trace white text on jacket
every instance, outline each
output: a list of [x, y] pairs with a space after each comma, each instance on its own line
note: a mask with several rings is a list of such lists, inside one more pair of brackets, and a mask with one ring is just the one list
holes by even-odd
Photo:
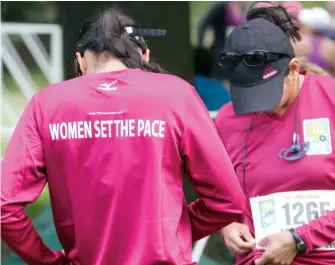
[[164, 138], [165, 125], [165, 121], [159, 120], [141, 120], [127, 119], [125, 120], [107, 120], [85, 121], [79, 121], [55, 123], [49, 124], [50, 135], [52, 140], [81, 139], [92, 138], [131, 137], [147, 137]]

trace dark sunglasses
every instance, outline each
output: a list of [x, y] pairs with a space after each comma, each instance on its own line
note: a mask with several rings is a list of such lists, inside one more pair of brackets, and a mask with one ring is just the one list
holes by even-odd
[[243, 63], [249, 67], [257, 67], [263, 65], [265, 62], [272, 61], [280, 59], [284, 57], [288, 57], [288, 55], [279, 53], [275, 53], [259, 50], [254, 50], [256, 51], [251, 51], [247, 53], [241, 54], [239, 54], [231, 52], [224, 53], [220, 53], [220, 64], [222, 67], [227, 69], [236, 67], [242, 59]]

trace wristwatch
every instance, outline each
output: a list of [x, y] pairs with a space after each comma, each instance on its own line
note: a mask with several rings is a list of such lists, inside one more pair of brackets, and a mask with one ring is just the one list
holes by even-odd
[[305, 242], [302, 240], [298, 234], [295, 229], [292, 228], [288, 230], [291, 234], [294, 239], [294, 240], [296, 244], [296, 248], [298, 252], [304, 252], [306, 248]]

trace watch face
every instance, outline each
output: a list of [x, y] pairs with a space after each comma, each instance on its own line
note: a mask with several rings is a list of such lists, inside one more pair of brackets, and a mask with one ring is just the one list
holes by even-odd
[[306, 243], [300, 242], [301, 243], [297, 244], [297, 248], [298, 252], [300, 252], [304, 251], [306, 247], [305, 244]]

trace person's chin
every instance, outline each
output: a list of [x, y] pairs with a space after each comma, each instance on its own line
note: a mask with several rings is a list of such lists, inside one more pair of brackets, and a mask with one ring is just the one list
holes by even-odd
[[268, 110], [255, 113], [258, 115], [266, 114], [268, 115], [275, 114], [282, 109], [285, 105], [286, 104], [281, 104], [279, 105], [273, 109], [272, 110]]

